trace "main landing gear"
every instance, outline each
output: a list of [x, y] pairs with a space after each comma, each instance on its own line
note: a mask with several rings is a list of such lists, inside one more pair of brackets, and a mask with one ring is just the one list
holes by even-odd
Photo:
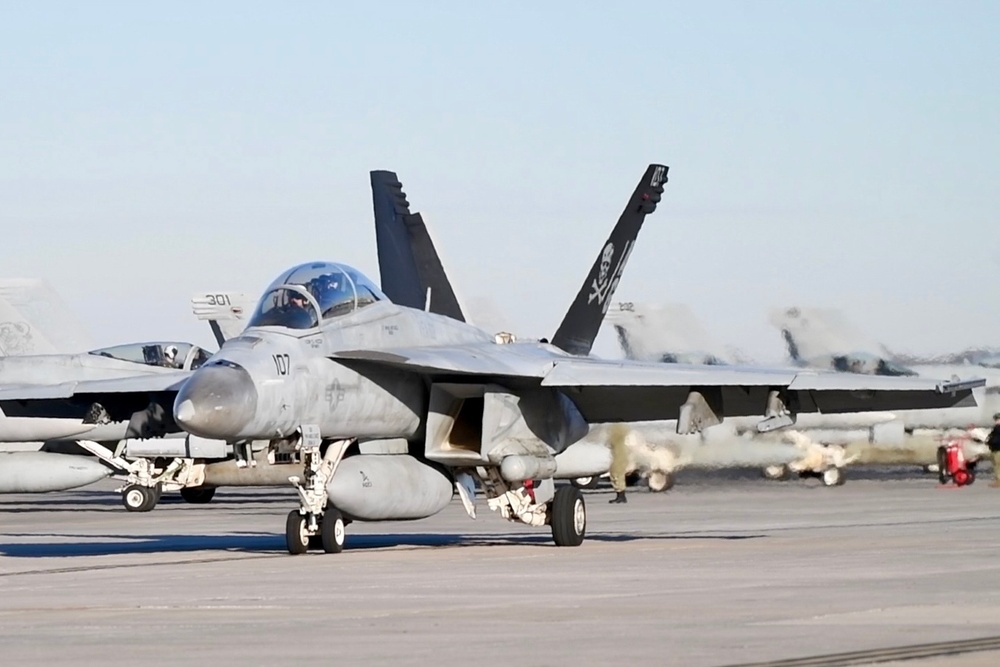
[[310, 531], [308, 517], [293, 509], [289, 514], [286, 521], [286, 545], [289, 552], [294, 555], [305, 553], [310, 547], [320, 548], [327, 553], [340, 553], [344, 547], [346, 536], [346, 523], [340, 511], [332, 507], [326, 509], [320, 517], [318, 534]]
[[583, 496], [578, 489], [571, 486], [564, 486], [556, 490], [553, 500], [549, 509], [549, 515], [553, 538], [557, 546], [579, 546], [584, 540], [586, 529], [586, 509]]
[[552, 479], [545, 479], [538, 482], [528, 481], [517, 487], [503, 479], [495, 467], [479, 467], [477, 473], [491, 509], [500, 513], [505, 519], [535, 526], [550, 525], [553, 539], [557, 546], [579, 546], [585, 538], [587, 517], [585, 501], [582, 492], [573, 485], [562, 486], [556, 490]]
[[317, 426], [303, 426], [300, 448], [304, 469], [302, 479], [296, 476], [289, 478], [300, 496], [300, 508], [292, 511], [287, 515], [285, 533], [287, 550], [294, 555], [305, 553], [311, 547], [317, 547], [328, 553], [339, 553], [344, 549], [347, 522], [340, 511], [328, 504], [327, 487], [347, 449], [355, 441], [351, 439], [340, 440], [329, 443], [324, 454], [320, 454], [322, 441]]
[[132, 484], [125, 487], [122, 491], [122, 502], [126, 510], [133, 512], [147, 512], [152, 510], [158, 502], [161, 496], [162, 491], [162, 487], [158, 484], [152, 487]]

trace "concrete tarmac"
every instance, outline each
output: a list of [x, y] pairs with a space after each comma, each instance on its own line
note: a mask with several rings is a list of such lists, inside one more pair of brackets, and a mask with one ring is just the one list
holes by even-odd
[[[755, 471], [680, 472], [676, 488], [665, 495], [633, 490], [626, 505], [609, 505], [610, 489], [588, 492], [588, 540], [579, 548], [555, 548], [548, 530], [505, 523], [480, 501], [478, 521], [469, 520], [457, 499], [439, 516], [417, 522], [350, 525], [344, 554], [291, 556], [284, 551], [284, 519], [296, 502], [292, 491], [221, 489], [210, 505], [188, 505], [168, 494], [151, 514], [127, 514], [109, 482], [75, 492], [0, 497], [0, 654], [7, 665], [199, 664], [226, 665], [327, 664], [463, 665], [509, 661], [516, 665], [613, 664], [727, 665], [1000, 635], [1000, 489], [988, 488], [986, 478], [965, 489], [940, 487], [933, 476], [902, 470], [856, 468], [846, 486], [826, 489], [816, 481], [768, 482]], [[1000, 664], [1000, 651], [937, 658], [904, 664], [977, 666]]]

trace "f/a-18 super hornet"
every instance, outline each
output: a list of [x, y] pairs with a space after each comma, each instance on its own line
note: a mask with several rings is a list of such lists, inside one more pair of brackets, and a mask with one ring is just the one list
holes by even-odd
[[580, 545], [587, 529], [583, 495], [573, 486], [555, 487], [553, 479], [598, 474], [607, 468], [587, 469], [574, 459], [574, 445], [586, 435], [591, 423], [676, 419], [678, 432], [696, 432], [729, 416], [759, 415], [757, 428], [764, 431], [792, 424], [799, 413], [938, 407], [969, 400], [969, 388], [917, 379], [853, 376], [786, 369], [771, 370], [597, 360], [588, 355], [644, 219], [657, 208], [667, 175], [666, 166], [650, 164], [551, 341], [519, 342], [508, 336], [498, 337], [455, 319], [392, 303], [377, 286], [349, 265], [321, 262], [298, 265], [281, 274], [264, 293], [243, 334], [226, 342], [215, 356], [183, 382], [174, 386], [173, 419], [185, 432], [235, 445], [266, 439], [275, 457], [292, 452], [302, 460], [303, 473], [293, 478], [301, 505], [289, 513], [285, 528], [288, 551], [301, 554], [315, 536], [328, 553], [343, 549], [347, 521], [417, 519], [433, 515], [449, 504], [454, 487], [473, 516], [475, 484], [483, 489], [490, 507], [508, 519], [536, 526], [549, 525], [557, 545]]
[[[906, 453], [914, 463], [933, 464], [942, 437], [957, 437], [965, 443], [966, 457], [973, 461], [986, 456], [988, 451], [983, 442], [995, 415], [1000, 409], [1000, 371], [986, 363], [946, 363], [936, 360], [905, 364], [883, 345], [867, 337], [850, 323], [842, 313], [829, 309], [793, 307], [770, 312], [770, 322], [781, 331], [791, 361], [797, 366], [859, 374], [906, 377], [943, 378], [978, 377], [985, 386], [974, 389], [975, 404], [920, 411], [897, 410], [890, 413], [869, 413], [858, 417], [879, 420], [869, 430], [869, 442], [895, 454]], [[844, 446], [830, 443], [823, 450], [827, 457], [843, 455]], [[864, 462], [866, 451], [851, 455]], [[784, 471], [776, 468], [775, 473], [781, 476]]]
[[[793, 446], [799, 453], [788, 460], [768, 462], [764, 467], [764, 476], [786, 480], [792, 473], [819, 477], [827, 486], [842, 485], [846, 478], [845, 466], [853, 462], [933, 464], [941, 430], [966, 428], [968, 424], [990, 420], [990, 397], [977, 388], [974, 392], [977, 402], [934, 410], [870, 411], [839, 415], [801, 415], [794, 427], [780, 431], [780, 440]], [[811, 309], [795, 309], [772, 313], [772, 322], [781, 327], [795, 365], [823, 370], [903, 377], [917, 376], [916, 371], [893, 362], [881, 347], [867, 341], [843, 322], [839, 314]], [[696, 358], [715, 364], [733, 363], [732, 354], [711, 341], [686, 306], [654, 306], [646, 304], [623, 303], [609, 314], [627, 359], [656, 359], [668, 362]], [[758, 444], [772, 443], [779, 434], [755, 435], [751, 421], [734, 419], [713, 434], [717, 438], [733, 438], [733, 428], [741, 435], [753, 436]], [[922, 377], [945, 378], [956, 374], [937, 368], [919, 368]], [[678, 457], [679, 464], [691, 456]]]
[[[171, 405], [158, 403], [145, 391], [131, 392], [130, 386], [145, 387], [154, 376], [157, 382], [176, 382], [207, 361], [211, 353], [191, 343], [170, 341], [127, 344], [75, 353], [58, 353], [0, 357], [0, 443], [40, 443], [28, 451], [0, 451], [0, 493], [57, 491], [85, 485], [113, 474], [149, 477], [154, 472], [166, 441], [157, 436], [170, 435], [169, 449], [225, 456], [225, 443], [208, 443], [172, 428], [159, 427], [170, 414]], [[239, 313], [228, 312], [219, 305], [207, 314], [215, 332], [230, 324], [226, 320], [239, 318]], [[202, 298], [206, 300], [239, 301], [240, 295], [214, 294]], [[126, 506], [133, 510], [149, 497], [125, 496]], [[23, 330], [30, 333], [45, 329], [27, 317]], [[98, 457], [82, 456], [81, 448]]]
[[984, 387], [975, 391], [976, 405], [899, 415], [907, 429], [919, 428], [934, 429], [962, 428], [967, 426], [988, 427], [993, 423], [992, 415], [1000, 410], [1000, 369], [991, 367], [988, 362], [982, 364], [929, 362], [904, 365], [882, 345], [866, 337], [851, 325], [843, 315], [835, 310], [794, 307], [772, 312], [770, 316], [771, 321], [782, 333], [791, 361], [799, 366], [861, 374], [908, 377], [943, 378], [982, 377]]

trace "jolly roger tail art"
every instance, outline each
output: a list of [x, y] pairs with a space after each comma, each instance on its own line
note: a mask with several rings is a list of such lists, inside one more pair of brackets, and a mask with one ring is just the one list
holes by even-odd
[[655, 211], [667, 181], [668, 166], [654, 164], [648, 167], [591, 270], [590, 276], [581, 289], [552, 339], [552, 344], [574, 355], [587, 355], [590, 351], [619, 282], [646, 216]]

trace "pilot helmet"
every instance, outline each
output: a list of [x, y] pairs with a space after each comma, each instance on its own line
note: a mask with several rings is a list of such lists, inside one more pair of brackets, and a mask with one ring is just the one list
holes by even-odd
[[327, 292], [336, 292], [344, 290], [346, 280], [344, 274], [339, 272], [335, 272], [319, 276], [315, 279], [316, 283], [316, 288], [320, 293]]
[[172, 361], [176, 359], [178, 352], [178, 347], [174, 345], [167, 345], [164, 349], [164, 355], [167, 360]]

